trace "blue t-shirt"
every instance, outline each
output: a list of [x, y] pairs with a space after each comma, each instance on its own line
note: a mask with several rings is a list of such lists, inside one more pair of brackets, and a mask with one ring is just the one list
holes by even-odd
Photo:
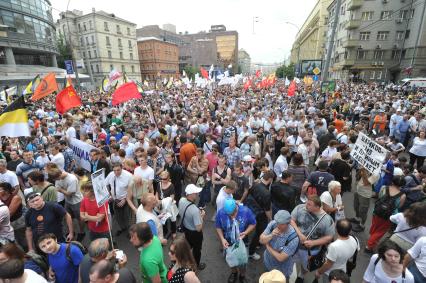
[[66, 245], [68, 244], [61, 243], [59, 251], [55, 254], [48, 254], [48, 260], [49, 264], [55, 273], [56, 283], [78, 283], [78, 274], [79, 266], [84, 256], [81, 251], [77, 246], [71, 244], [70, 251], [70, 257], [72, 261], [68, 260], [66, 254]]
[[[229, 215], [225, 213], [223, 208], [218, 211], [216, 218], [216, 222], [215, 227], [221, 229], [223, 232], [224, 237], [231, 246], [235, 242], [231, 241], [232, 225], [233, 221], [231, 219]], [[242, 205], [239, 205], [238, 213], [235, 219], [238, 223], [239, 227], [239, 233], [243, 232], [251, 225], [255, 225], [256, 223], [255, 215], [249, 208]]]
[[[293, 270], [293, 256], [297, 250], [299, 243], [299, 239], [293, 227], [291, 225], [286, 233], [284, 233], [272, 238], [269, 244], [274, 250], [280, 253], [283, 252], [289, 256], [286, 261], [280, 262], [271, 255], [267, 249], [265, 249], [264, 254], [264, 261], [265, 267], [269, 270], [276, 269], [280, 271], [288, 278], [289, 278]], [[278, 224], [273, 219], [268, 225], [263, 234], [267, 235], [271, 234]]]

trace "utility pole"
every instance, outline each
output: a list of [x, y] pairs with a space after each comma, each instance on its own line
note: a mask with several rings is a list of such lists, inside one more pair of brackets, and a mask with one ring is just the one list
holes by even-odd
[[339, 17], [341, 4], [341, 0], [337, 0], [336, 3], [335, 9], [334, 20], [329, 40], [328, 47], [325, 64], [323, 69], [322, 72], [322, 80], [325, 81], [328, 79], [328, 71], [332, 54], [333, 45]]
[[67, 25], [68, 33], [68, 43], [70, 47], [71, 51], [72, 60], [74, 73], [75, 73], [76, 85], [77, 89], [80, 90], [80, 82], [78, 73], [78, 69], [75, 58], [73, 45], [71, 37], [71, 33], [69, 25], [68, 12], [69, 12], [68, 9], [70, 2], [70, 0], [68, 0], [67, 7], [65, 14], [66, 15], [65, 17]]

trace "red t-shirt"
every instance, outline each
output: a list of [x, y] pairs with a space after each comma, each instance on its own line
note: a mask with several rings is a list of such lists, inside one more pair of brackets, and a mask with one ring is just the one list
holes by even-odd
[[[95, 216], [98, 214], [103, 214], [105, 215], [108, 210], [108, 202], [103, 206], [102, 207], [98, 207], [96, 200], [97, 199], [91, 200], [88, 198], [84, 197], [80, 205], [80, 212], [85, 212], [89, 215], [91, 216]], [[107, 219], [106, 217], [100, 222], [89, 221], [87, 222], [89, 230], [96, 233], [103, 233], [108, 232], [108, 226]]]
[[209, 163], [208, 168], [208, 174], [211, 178], [213, 170], [216, 168], [216, 167], [218, 163], [218, 156], [213, 154], [214, 153], [210, 152], [206, 154], [206, 157]]

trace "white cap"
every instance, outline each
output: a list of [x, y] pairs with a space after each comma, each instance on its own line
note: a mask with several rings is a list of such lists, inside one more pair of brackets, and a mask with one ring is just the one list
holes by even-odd
[[243, 161], [246, 162], [251, 162], [253, 160], [251, 156], [250, 155], [246, 155], [243, 157]]
[[186, 195], [188, 195], [196, 193], [200, 193], [202, 190], [202, 188], [197, 186], [193, 184], [188, 184], [185, 189], [185, 190]]

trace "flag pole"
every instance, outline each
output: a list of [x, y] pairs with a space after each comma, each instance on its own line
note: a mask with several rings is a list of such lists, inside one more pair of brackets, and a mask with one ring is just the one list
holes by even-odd
[[106, 220], [108, 225], [110, 240], [111, 238], [111, 247], [113, 251], [114, 249], [114, 244], [113, 240], [111, 227], [109, 219], [109, 215], [107, 210], [106, 207], [106, 203], [103, 205], [104, 207]]

